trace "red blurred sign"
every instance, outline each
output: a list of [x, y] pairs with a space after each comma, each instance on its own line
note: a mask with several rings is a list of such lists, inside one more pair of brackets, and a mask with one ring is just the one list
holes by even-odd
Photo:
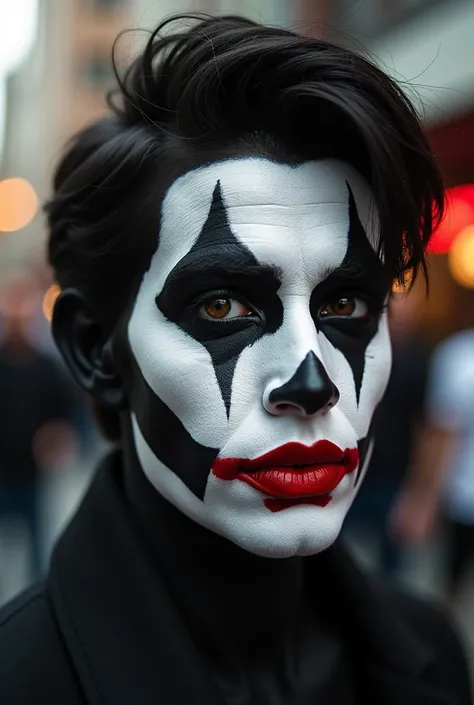
[[444, 254], [448, 252], [458, 234], [467, 227], [474, 224], [474, 184], [464, 184], [447, 189], [446, 200], [446, 211], [443, 219], [431, 238], [428, 248], [429, 252], [437, 254]]

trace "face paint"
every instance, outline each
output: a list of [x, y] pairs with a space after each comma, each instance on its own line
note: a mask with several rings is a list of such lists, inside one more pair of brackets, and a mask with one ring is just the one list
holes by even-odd
[[291, 166], [260, 158], [243, 158], [217, 162], [191, 171], [173, 183], [164, 197], [158, 248], [142, 280], [127, 328], [132, 360], [128, 390], [135, 448], [142, 469], [154, 487], [190, 518], [258, 555], [280, 557], [311, 554], [322, 550], [335, 541], [367, 464], [372, 415], [383, 394], [390, 370], [391, 355], [384, 303], [390, 286], [375, 250], [378, 235], [376, 215], [367, 185], [351, 167], [331, 159]]

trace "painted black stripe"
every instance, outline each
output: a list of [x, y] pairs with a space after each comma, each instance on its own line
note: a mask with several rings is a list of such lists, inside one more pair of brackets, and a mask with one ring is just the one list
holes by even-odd
[[389, 285], [383, 264], [370, 244], [358, 214], [354, 196], [349, 184], [347, 184], [349, 217], [348, 246], [342, 264], [312, 291], [310, 309], [317, 326], [334, 346], [345, 356], [351, 368], [354, 380], [356, 398], [358, 405], [364, 375], [366, 350], [378, 331], [379, 319], [375, 316], [369, 325], [353, 320], [332, 318], [317, 320], [317, 314], [321, 306], [329, 296], [352, 289], [373, 292], [375, 299], [383, 301], [388, 293]]
[[[218, 449], [203, 446], [193, 439], [181, 421], [150, 387], [139, 370], [137, 363], [133, 360], [133, 392], [131, 400], [131, 407], [134, 411], [143, 436], [152, 451], [161, 462], [179, 477], [199, 499], [203, 500], [211, 466], [218, 454]], [[203, 407], [202, 414], [209, 415], [209, 409]], [[199, 409], [195, 408], [195, 413], [200, 414]]]
[[[173, 269], [156, 299], [156, 304], [164, 316], [175, 323], [207, 349], [211, 357], [216, 377], [228, 418], [230, 413], [231, 395], [235, 368], [242, 352], [264, 335], [276, 332], [283, 323], [283, 305], [277, 294], [280, 283], [273, 268], [262, 266], [249, 249], [242, 244], [231, 230], [223, 197], [220, 182], [216, 182], [209, 213], [199, 236], [191, 249]], [[197, 322], [191, 318], [182, 315], [182, 308], [176, 307], [175, 303], [179, 293], [176, 286], [178, 281], [181, 291], [187, 286], [186, 281], [190, 279], [196, 287], [195, 281], [207, 267], [213, 273], [212, 280], [216, 289], [219, 282], [222, 288], [232, 288], [233, 283], [238, 290], [248, 289], [252, 305], [262, 301], [258, 315], [242, 321], [233, 323], [215, 323], [207, 321]], [[226, 275], [226, 267], [235, 274]]]

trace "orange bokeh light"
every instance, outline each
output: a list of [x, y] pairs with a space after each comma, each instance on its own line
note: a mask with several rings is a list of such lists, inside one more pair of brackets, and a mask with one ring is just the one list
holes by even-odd
[[32, 220], [36, 213], [38, 208], [38, 198], [35, 191], [29, 182], [22, 178], [11, 178], [0, 181], [0, 231], [9, 232], [19, 230], [27, 225]]
[[43, 313], [46, 319], [50, 322], [52, 318], [54, 307], [56, 301], [61, 292], [61, 290], [58, 284], [52, 284], [47, 290], [44, 295], [43, 299], [42, 308]]
[[474, 288], [474, 224], [467, 227], [460, 232], [456, 238], [451, 248], [449, 255], [449, 267], [452, 277], [462, 286], [468, 288]]

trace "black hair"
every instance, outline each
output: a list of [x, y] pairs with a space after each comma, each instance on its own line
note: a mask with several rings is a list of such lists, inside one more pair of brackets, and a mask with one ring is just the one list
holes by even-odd
[[229, 156], [256, 154], [293, 162], [328, 156], [348, 161], [365, 176], [372, 188], [380, 218], [380, 246], [390, 278], [400, 280], [425, 268], [425, 249], [433, 229], [443, 212], [444, 195], [442, 179], [415, 110], [399, 86], [363, 55], [326, 41], [298, 35], [288, 30], [264, 26], [237, 16], [218, 17], [181, 15], [162, 22], [150, 36], [144, 49], [122, 76], [116, 69], [118, 86], [109, 97], [109, 113], [74, 137], [56, 171], [53, 196], [46, 207], [49, 225], [49, 259], [60, 287], [76, 287], [86, 296], [104, 328], [112, 328], [132, 296], [158, 244], [160, 203], [169, 184], [178, 176], [194, 166]]

